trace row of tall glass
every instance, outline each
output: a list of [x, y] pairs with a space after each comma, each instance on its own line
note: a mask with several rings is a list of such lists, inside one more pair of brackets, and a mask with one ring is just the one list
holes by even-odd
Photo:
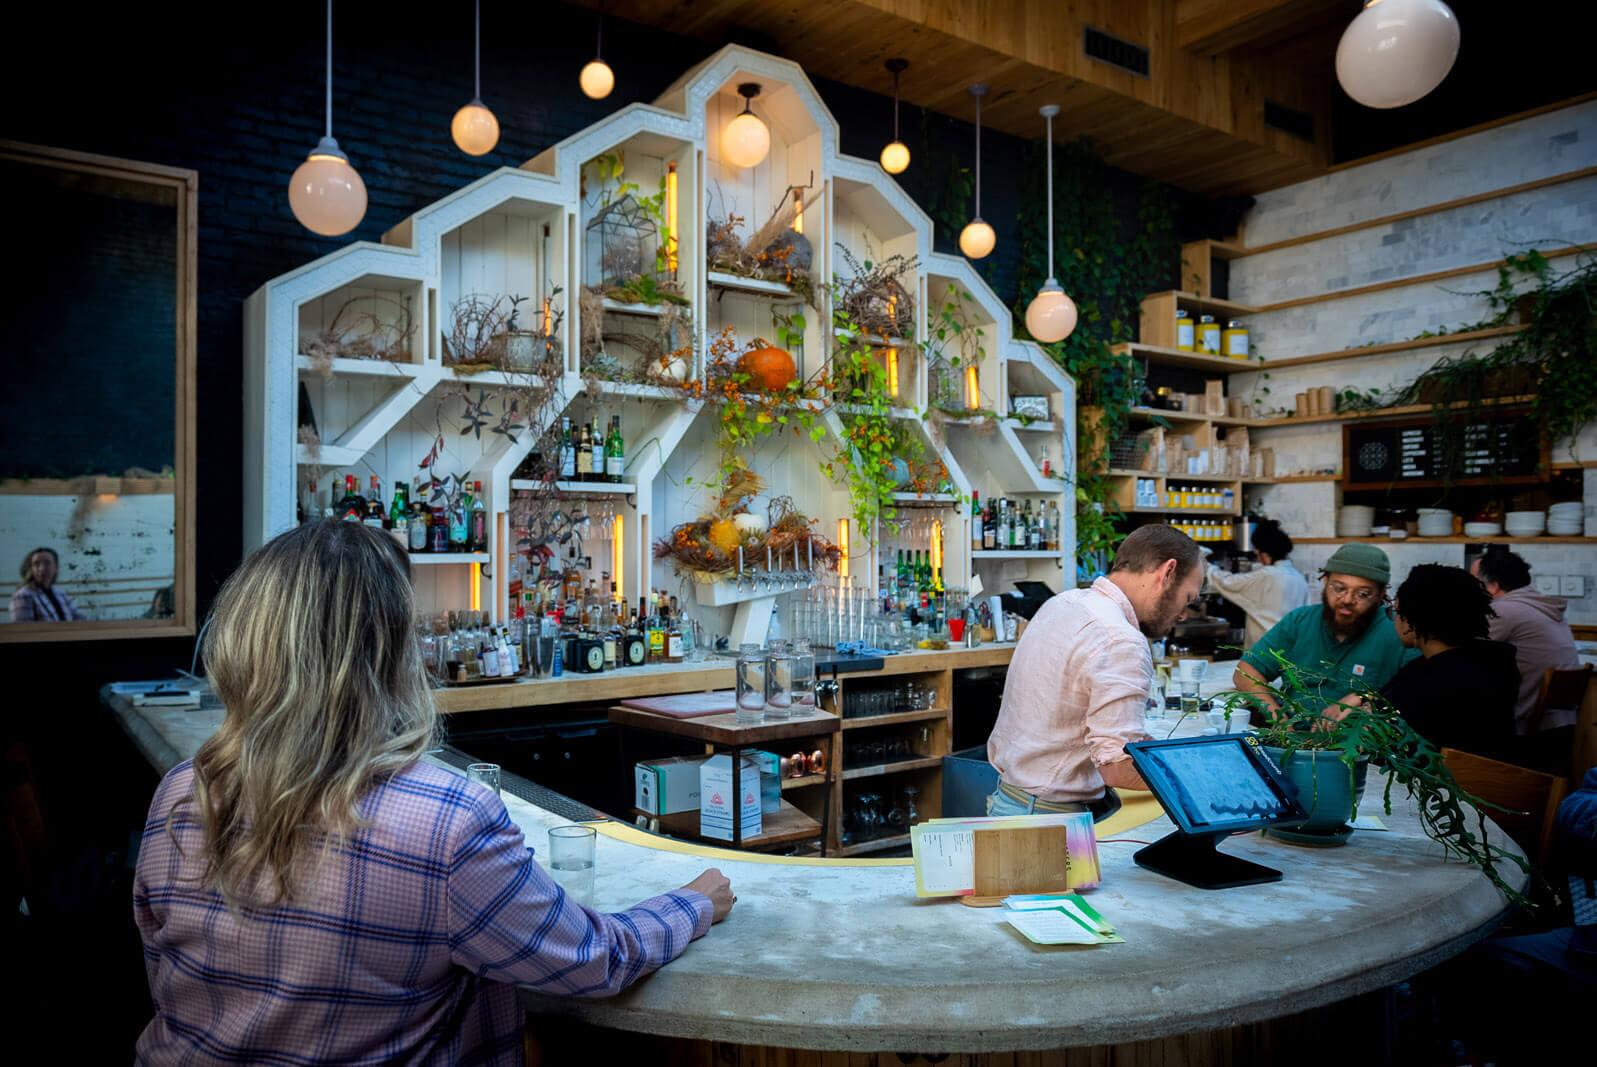
[[792, 717], [796, 708], [801, 713], [813, 709], [815, 704], [815, 658], [809, 639], [797, 638], [792, 640], [772, 639], [767, 648], [750, 642], [740, 645], [736, 665], [736, 722], [741, 725], [759, 724], [768, 721], [786, 721]]
[[849, 584], [817, 586], [791, 594], [785, 632], [803, 638], [816, 647], [835, 647], [852, 642], [887, 651], [904, 651], [926, 640], [947, 644], [950, 636], [949, 618], [963, 620], [969, 608], [967, 590], [951, 588], [937, 595], [925, 608], [915, 607], [902, 611], [887, 606], [882, 597], [868, 588]]

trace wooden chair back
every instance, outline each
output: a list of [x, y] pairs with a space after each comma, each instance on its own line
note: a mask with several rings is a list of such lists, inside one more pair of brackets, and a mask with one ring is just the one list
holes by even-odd
[[1549, 668], [1544, 672], [1539, 689], [1538, 699], [1530, 718], [1532, 732], [1538, 728], [1547, 709], [1577, 708], [1581, 706], [1593, 673], [1593, 665], [1588, 664], [1576, 669], [1561, 669]]
[[1567, 779], [1451, 748], [1443, 748], [1441, 752], [1446, 766], [1461, 787], [1478, 798], [1505, 808], [1507, 812], [1487, 810], [1487, 815], [1518, 844], [1532, 862], [1540, 864], [1552, 839], [1556, 810], [1570, 789]]
[[1597, 686], [1588, 685], [1577, 708], [1572, 749], [1571, 781], [1578, 786], [1590, 769], [1597, 765]]

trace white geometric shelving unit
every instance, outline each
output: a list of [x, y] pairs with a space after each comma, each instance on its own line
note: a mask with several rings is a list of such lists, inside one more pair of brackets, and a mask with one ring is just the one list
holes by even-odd
[[[958, 496], [902, 499], [903, 505], [943, 512], [945, 581], [978, 572], [989, 591], [1015, 578], [1037, 578], [1058, 588], [1074, 584], [1073, 496], [1066, 481], [1041, 477], [1042, 448], [1059, 471], [1073, 471], [1074, 383], [1035, 345], [1012, 338], [1009, 311], [963, 258], [931, 253], [932, 222], [875, 162], [839, 155], [837, 123], [797, 64], [731, 45], [687, 72], [652, 104], [626, 106], [514, 169], [502, 167], [415, 213], [374, 244], [359, 241], [266, 283], [245, 301], [245, 550], [288, 528], [313, 458], [298, 440], [300, 383], [306, 386], [322, 444], [314, 464], [334, 476], [378, 474], [386, 497], [396, 480], [409, 484], [441, 431], [445, 441], [442, 468], [482, 482], [494, 530], [488, 555], [418, 556], [417, 589], [424, 610], [463, 606], [472, 564], [483, 564], [482, 604], [501, 618], [506, 612], [506, 558], [516, 542], [507, 525], [514, 473], [544, 428], [531, 426], [513, 443], [495, 434], [460, 435], [455, 409], [440, 417], [439, 400], [465, 388], [490, 392], [508, 380], [502, 373], [459, 374], [442, 364], [440, 338], [454, 300], [472, 292], [540, 298], [552, 285], [562, 288], [564, 364], [554, 407], [575, 419], [619, 413], [628, 447], [627, 484], [567, 486], [570, 497], [614, 509], [622, 520], [624, 550], [619, 580], [627, 597], [678, 582], [652, 555], [652, 541], [703, 511], [716, 479], [713, 414], [700, 418], [706, 405], [671, 388], [603, 382], [590, 393], [579, 360], [585, 228], [597, 205], [583, 193], [583, 167], [605, 153], [623, 153], [627, 178], [648, 193], [674, 163], [678, 181], [677, 280], [693, 314], [695, 378], [711, 341], [729, 327], [739, 342], [773, 336], [772, 309], [801, 310], [809, 329], [794, 358], [806, 377], [831, 358], [831, 311], [823, 290], [810, 305], [784, 285], [709, 272], [702, 247], [707, 222], [737, 214], [745, 237], [764, 222], [793, 186], [802, 187], [817, 280], [847, 272], [839, 245], [861, 260], [904, 254], [918, 264], [904, 282], [918, 303], [915, 334], [898, 344], [903, 416], [926, 441], [928, 307], [935, 311], [953, 284], [970, 293], [986, 351], [980, 385], [984, 406], [1004, 412], [1012, 394], [1039, 393], [1049, 397], [1051, 419], [1025, 427], [1007, 418], [994, 427], [950, 425], [940, 453]], [[1060, 553], [971, 553], [968, 502], [971, 490], [1034, 501], [1057, 499], [1065, 522]], [[804, 436], [775, 435], [746, 457], [775, 494], [790, 495], [830, 538], [850, 512], [847, 495], [820, 472], [821, 449]], [[302, 343], [349, 302], [381, 318], [406, 305], [416, 323], [408, 351], [392, 362], [340, 358], [324, 376], [301, 351]], [[750, 80], [763, 86], [753, 108], [772, 130], [772, 151], [756, 168], [736, 168], [720, 158], [720, 130], [744, 104], [735, 87]], [[858, 584], [876, 585], [876, 556], [853, 529], [850, 571]], [[726, 633], [732, 607], [686, 595], [710, 630]], [[824, 418], [834, 452], [843, 416], [834, 408]], [[609, 315], [657, 314], [647, 306], [616, 306]]]

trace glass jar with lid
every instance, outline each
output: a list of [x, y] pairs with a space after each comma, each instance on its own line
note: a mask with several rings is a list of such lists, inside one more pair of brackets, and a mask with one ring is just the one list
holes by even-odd
[[1197, 348], [1199, 352], [1218, 355], [1221, 350], [1221, 329], [1214, 316], [1205, 314], [1200, 316], [1197, 328]]
[[736, 666], [736, 710], [735, 721], [739, 724], [756, 724], [764, 722], [765, 714], [767, 656], [765, 651], [759, 644], [745, 643], [740, 645]]
[[1231, 358], [1245, 359], [1249, 358], [1249, 335], [1247, 327], [1238, 319], [1230, 319], [1221, 333], [1222, 349], [1223, 353]]
[[1183, 351], [1195, 351], [1195, 339], [1194, 324], [1190, 312], [1184, 309], [1177, 309], [1175, 315], [1176, 337], [1176, 347]]

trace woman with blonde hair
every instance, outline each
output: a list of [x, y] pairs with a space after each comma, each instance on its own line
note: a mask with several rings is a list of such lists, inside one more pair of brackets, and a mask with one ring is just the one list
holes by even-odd
[[496, 794], [420, 757], [435, 744], [437, 714], [416, 647], [408, 560], [387, 534], [353, 523], [320, 520], [284, 533], [254, 553], [223, 585], [205, 641], [206, 664], [227, 716], [196, 756], [167, 774], [153, 801], [137, 863], [134, 902], [156, 1014], [137, 1044], [139, 1063], [522, 1063], [522, 1020], [513, 984], [527, 982], [550, 994], [611, 995], [671, 960], [728, 913], [733, 899], [727, 879], [711, 869], [684, 887], [610, 916], [577, 905], [541, 870]]

